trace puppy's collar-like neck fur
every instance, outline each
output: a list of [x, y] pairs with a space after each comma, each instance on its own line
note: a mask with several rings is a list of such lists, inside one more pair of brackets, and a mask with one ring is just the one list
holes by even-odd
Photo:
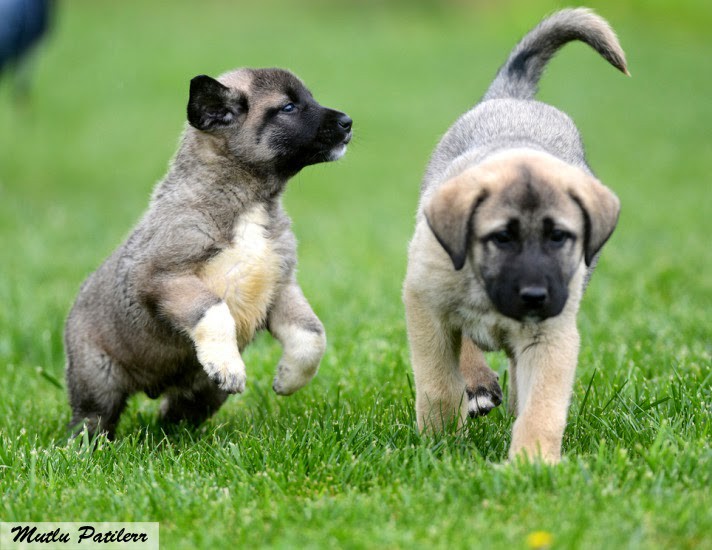
[[184, 135], [172, 166], [168, 180], [176, 176], [182, 179], [189, 173], [192, 180], [203, 186], [235, 187], [240, 189], [252, 199], [259, 201], [274, 199], [284, 191], [288, 179], [267, 168], [255, 163], [250, 164], [239, 161], [227, 150], [219, 140], [189, 128]]

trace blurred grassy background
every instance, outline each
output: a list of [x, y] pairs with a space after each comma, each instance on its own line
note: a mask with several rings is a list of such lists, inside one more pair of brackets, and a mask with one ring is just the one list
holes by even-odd
[[[0, 431], [12, 442], [24, 428], [25, 450], [46, 448], [61, 440], [69, 412], [62, 388], [63, 355], [61, 339], [63, 320], [82, 279], [122, 240], [145, 207], [152, 187], [163, 176], [184, 124], [188, 82], [196, 73], [215, 75], [238, 66], [282, 66], [299, 74], [322, 104], [346, 111], [354, 120], [355, 141], [341, 162], [307, 168], [290, 183], [285, 199], [300, 245], [300, 282], [327, 329], [330, 345], [317, 380], [290, 401], [280, 401], [268, 391], [279, 348], [266, 336], [247, 351], [248, 393], [230, 401], [209, 425], [211, 429], [264, 413], [265, 430], [277, 430], [267, 416], [275, 411], [299, 417], [315, 407], [361, 415], [394, 407], [407, 419], [412, 402], [400, 290], [421, 175], [437, 139], [482, 93], [516, 41], [546, 14], [567, 4], [550, 1], [347, 2], [266, 0], [258, 2], [73, 1], [59, 2], [55, 28], [39, 52], [30, 101], [16, 103], [7, 81], [0, 81], [0, 380], [6, 396], [0, 403]], [[591, 376], [601, 393], [600, 420], [605, 427], [608, 397], [615, 402], [607, 414], [626, 415], [614, 397], [672, 399], [680, 375], [693, 396], [690, 415], [698, 424], [679, 426], [678, 409], [658, 409], [640, 440], [611, 421], [609, 437], [623, 450], [653, 443], [662, 424], [670, 426], [709, 462], [709, 424], [699, 423], [710, 411], [710, 312], [712, 292], [709, 237], [712, 217], [709, 168], [712, 157], [711, 3], [701, 0], [675, 2], [634, 0], [589, 3], [612, 23], [627, 53], [632, 79], [623, 77], [583, 44], [571, 44], [554, 60], [543, 79], [539, 98], [567, 111], [580, 127], [593, 169], [622, 198], [623, 210], [619, 227], [606, 248], [581, 312], [582, 350], [577, 389], [564, 451], [585, 455], [599, 453], [601, 442], [594, 432], [582, 439], [587, 418], [580, 409]], [[686, 525], [667, 540], [653, 525], [637, 536], [631, 529], [647, 514], [659, 520], [666, 511], [637, 508], [619, 533], [621, 545], [688, 545], [711, 540], [709, 498]], [[465, 441], [466, 456], [451, 470], [444, 466], [433, 481], [451, 487], [472, 454], [502, 460], [509, 418], [495, 412], [493, 428], [481, 428]], [[407, 527], [382, 524], [364, 511], [328, 540], [368, 547], [369, 540], [400, 547], [407, 539]], [[4, 505], [5, 517], [57, 519], [52, 513], [32, 508], [27, 467], [9, 455], [0, 471], [16, 503]], [[86, 502], [101, 502], [100, 495], [61, 479], [55, 487], [44, 478], [47, 506], [57, 506], [71, 484], [76, 500], [64, 519], [94, 519]], [[137, 397], [125, 414], [118, 437], [135, 433], [155, 418], [156, 403]], [[600, 522], [572, 520], [568, 542], [601, 541], [614, 518], [604, 513]], [[467, 546], [446, 517], [433, 514], [433, 529], [414, 539]], [[342, 481], [356, 508], [379, 510], [368, 495]], [[372, 522], [373, 539], [352, 538], [363, 518]], [[167, 529], [175, 542], [192, 530], [179, 522]], [[117, 519], [119, 504], [101, 508], [105, 519]], [[320, 504], [335, 513], [346, 505], [335, 501]], [[327, 540], [312, 532], [305, 540], [317, 546]], [[134, 501], [137, 517], [156, 517]], [[278, 506], [295, 505], [287, 489]], [[533, 515], [543, 522], [552, 510], [545, 507]], [[466, 493], [449, 497], [470, 508]], [[492, 356], [494, 366], [504, 369], [502, 357]], [[272, 544], [291, 546], [275, 534]], [[514, 534], [535, 524], [524, 520]]]
[[[297, 5], [273, 0], [237, 4], [211, 0], [198, 6], [189, 2], [59, 2], [56, 27], [39, 56], [32, 100], [23, 106], [12, 103], [5, 84], [0, 105], [0, 227], [5, 247], [2, 287], [4, 301], [16, 300], [30, 286], [52, 294], [37, 313], [52, 320], [33, 319], [27, 326], [43, 326], [54, 334], [79, 282], [123, 238], [144, 207], [153, 184], [163, 176], [183, 125], [188, 80], [197, 73], [217, 74], [236, 66], [284, 66], [300, 75], [323, 104], [346, 110], [355, 120], [355, 141], [344, 162], [307, 169], [290, 184], [286, 201], [301, 243], [302, 282], [323, 315], [338, 315], [332, 304], [355, 300], [364, 320], [386, 307], [401, 309], [398, 295], [419, 180], [431, 149], [454, 118], [476, 101], [516, 40], [543, 15], [560, 6], [554, 2], [304, 2]], [[570, 113], [582, 131], [592, 167], [621, 196], [624, 214], [601, 271], [636, 272], [626, 286], [643, 284], [647, 277], [638, 275], [642, 255], [647, 268], [676, 270], [709, 288], [707, 229], [710, 217], [708, 163], [712, 150], [710, 133], [712, 80], [705, 61], [711, 50], [706, 23], [712, 24], [712, 10], [706, 2], [688, 0], [669, 10], [664, 2], [609, 2], [597, 7], [614, 25], [628, 54], [633, 79], [624, 78], [583, 45], [571, 44], [552, 64], [542, 83], [540, 97]]]

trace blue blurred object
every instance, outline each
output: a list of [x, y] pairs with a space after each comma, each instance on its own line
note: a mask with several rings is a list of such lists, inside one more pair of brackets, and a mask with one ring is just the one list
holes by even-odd
[[52, 0], [0, 0], [0, 76], [9, 68], [17, 65], [22, 59], [45, 34], [49, 28]]

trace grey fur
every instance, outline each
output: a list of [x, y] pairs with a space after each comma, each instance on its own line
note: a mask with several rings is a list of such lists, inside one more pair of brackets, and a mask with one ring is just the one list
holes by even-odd
[[[302, 295], [295, 278], [296, 244], [289, 218], [282, 207], [281, 194], [290, 176], [303, 166], [340, 157], [350, 138], [351, 121], [342, 113], [321, 107], [294, 74], [276, 69], [241, 69], [219, 77], [224, 88], [208, 77], [195, 77], [195, 87], [206, 82], [214, 87], [201, 96], [191, 88], [191, 108], [200, 110], [192, 119], [206, 131], [187, 125], [177, 153], [164, 179], [157, 185], [146, 213], [124, 243], [85, 281], [67, 319], [65, 335], [69, 397], [73, 413], [72, 426], [85, 422], [91, 434], [101, 430], [112, 436], [127, 397], [142, 390], [154, 398], [166, 393], [161, 413], [166, 421], [185, 419], [198, 423], [217, 410], [230, 392], [242, 391], [239, 382], [226, 376], [211, 379], [199, 362], [191, 333], [211, 307], [224, 302], [198, 278], [204, 266], [234, 245], [233, 230], [248, 211], [259, 206], [267, 218], [256, 227], [265, 234], [271, 251], [280, 259], [276, 283], [266, 317], [256, 320], [258, 328], [293, 327], [318, 334], [310, 368], [314, 373], [324, 347], [323, 326]], [[302, 159], [290, 147], [299, 140], [314, 158]], [[296, 103], [297, 114], [278, 112], [285, 101]], [[322, 122], [312, 128], [303, 123], [301, 111]], [[222, 94], [213, 105], [204, 98], [210, 93]], [[300, 139], [285, 140], [283, 136], [295, 134]], [[284, 393], [296, 390], [291, 386]]]
[[615, 67], [627, 74], [625, 55], [618, 43], [614, 33], [607, 22], [588, 9], [579, 8], [562, 10], [545, 19], [522, 39], [513, 50], [505, 63], [499, 71], [484, 96], [483, 100], [503, 98], [532, 99], [537, 91], [537, 85], [547, 63], [564, 44], [573, 40], [580, 40], [590, 45]]
[[550, 153], [568, 163], [587, 169], [582, 141], [574, 122], [565, 114], [552, 106], [533, 100], [539, 80], [547, 63], [562, 46], [571, 41], [580, 40], [590, 45], [619, 70], [628, 74], [624, 53], [613, 31], [605, 20], [586, 8], [562, 10], [545, 19], [524, 37], [515, 47], [491, 84], [480, 103], [459, 118], [442, 139], [432, 156], [423, 181], [423, 192], [429, 195], [434, 187], [472, 165], [480, 162], [497, 151], [523, 146], [539, 149]]

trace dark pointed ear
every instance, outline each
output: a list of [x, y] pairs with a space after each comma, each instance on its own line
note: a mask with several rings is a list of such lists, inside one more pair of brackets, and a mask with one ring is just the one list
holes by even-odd
[[235, 110], [230, 104], [229, 89], [216, 80], [206, 75], [200, 75], [193, 78], [190, 83], [189, 101], [187, 107], [187, 117], [190, 125], [199, 130], [206, 131], [226, 125], [233, 121], [236, 115]]
[[595, 178], [586, 175], [569, 190], [569, 194], [582, 210], [584, 223], [584, 258], [586, 265], [590, 266], [593, 260], [611, 235], [617, 225], [620, 209], [620, 201], [614, 193]]
[[429, 226], [440, 244], [450, 256], [455, 270], [460, 270], [464, 265], [471, 242], [472, 228], [472, 219], [479, 205], [487, 198], [488, 191], [467, 173], [450, 180], [442, 185], [435, 193], [425, 208], [425, 216]]

